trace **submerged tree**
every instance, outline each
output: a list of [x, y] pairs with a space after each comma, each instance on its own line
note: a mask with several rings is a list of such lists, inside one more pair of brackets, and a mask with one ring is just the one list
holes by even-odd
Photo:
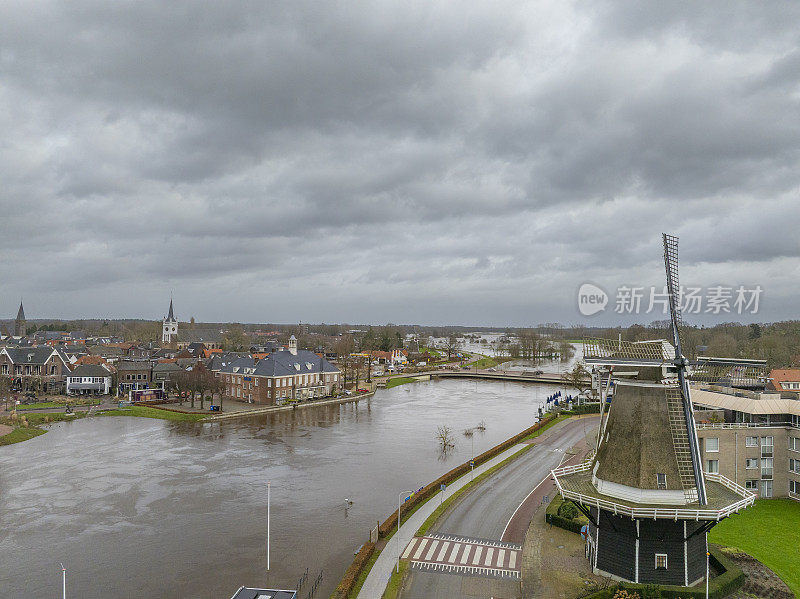
[[441, 447], [442, 451], [446, 451], [450, 448], [455, 447], [455, 440], [453, 436], [451, 428], [445, 425], [440, 425], [437, 429], [435, 436]]

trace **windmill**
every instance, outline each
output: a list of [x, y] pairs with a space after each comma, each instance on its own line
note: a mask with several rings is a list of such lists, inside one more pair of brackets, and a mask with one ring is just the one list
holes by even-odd
[[677, 238], [664, 234], [663, 239], [672, 339], [638, 342], [604, 339], [589, 339], [584, 342], [584, 361], [608, 377], [606, 392], [613, 382], [615, 395], [604, 420], [602, 412], [597, 450], [589, 462], [552, 471], [560, 494], [574, 503], [590, 520], [587, 548], [594, 572], [629, 581], [690, 586], [705, 578], [706, 532], [723, 518], [752, 504], [755, 495], [716, 473], [704, 473], [691, 399], [690, 380], [729, 385], [741, 376], [763, 379], [764, 361], [709, 358], [691, 361], [684, 357], [678, 267]]

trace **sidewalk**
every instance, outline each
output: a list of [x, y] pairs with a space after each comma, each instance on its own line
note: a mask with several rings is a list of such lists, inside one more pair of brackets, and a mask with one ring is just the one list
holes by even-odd
[[[403, 550], [412, 539], [419, 528], [440, 504], [438, 493], [415, 512], [401, 525], [399, 533], [395, 532], [394, 536], [388, 541], [372, 567], [358, 595], [358, 599], [375, 599], [382, 596], [392, 572], [396, 566], [398, 553]], [[522, 449], [528, 446], [528, 443], [519, 443], [510, 448], [474, 469], [474, 478], [478, 476]], [[444, 499], [448, 498], [472, 480], [469, 473], [450, 484], [444, 492]], [[543, 435], [551, 434], [570, 420], [564, 420], [549, 428]]]

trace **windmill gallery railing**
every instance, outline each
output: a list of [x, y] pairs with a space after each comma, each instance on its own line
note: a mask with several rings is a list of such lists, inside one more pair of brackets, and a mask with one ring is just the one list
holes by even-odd
[[743, 498], [735, 502], [718, 509], [705, 508], [701, 509], [662, 507], [636, 507], [586, 494], [565, 488], [559, 477], [586, 472], [591, 468], [590, 462], [577, 465], [560, 467], [550, 472], [562, 497], [575, 501], [581, 504], [612, 512], [616, 515], [625, 515], [634, 518], [716, 520], [720, 520], [753, 504], [756, 495], [741, 486], [718, 474], [712, 473], [705, 473], [706, 481], [716, 482]]

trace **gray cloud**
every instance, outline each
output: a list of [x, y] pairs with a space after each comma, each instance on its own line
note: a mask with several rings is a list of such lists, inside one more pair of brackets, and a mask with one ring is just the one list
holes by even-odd
[[796, 4], [610, 2], [592, 4], [500, 2], [467, 8], [446, 3], [200, 3], [5, 3], [0, 10], [0, 192], [2, 265], [9, 312], [22, 294], [30, 316], [159, 316], [172, 289], [182, 316], [208, 320], [484, 323], [521, 325], [554, 320], [578, 322], [574, 291], [586, 280], [612, 289], [621, 284], [662, 285], [659, 232], [666, 230], [682, 235], [683, 280], [701, 284], [763, 284], [767, 299], [760, 320], [794, 317], [793, 277], [800, 271], [798, 160], [800, 156], [800, 66]]

